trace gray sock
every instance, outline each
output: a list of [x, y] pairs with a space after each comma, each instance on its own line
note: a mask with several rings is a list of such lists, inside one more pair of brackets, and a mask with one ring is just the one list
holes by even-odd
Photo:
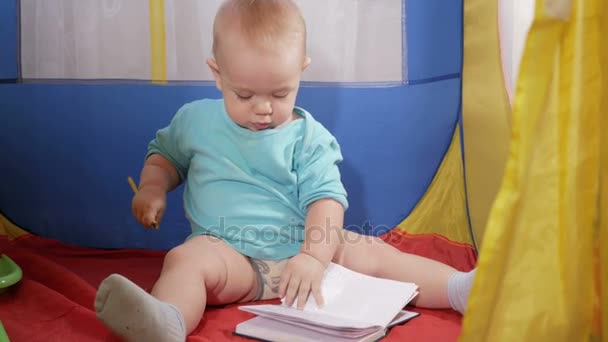
[[465, 312], [471, 288], [475, 275], [476, 269], [475, 269], [467, 273], [461, 272], [456, 272], [449, 278], [448, 283], [448, 299], [450, 304], [453, 309], [463, 314]]
[[98, 318], [115, 334], [130, 342], [141, 341], [151, 342], [155, 341], [170, 342], [183, 342], [186, 338], [184, 319], [178, 309], [170, 304], [160, 301], [126, 278], [117, 274], [113, 274], [105, 279], [100, 285], [95, 298], [95, 308]]

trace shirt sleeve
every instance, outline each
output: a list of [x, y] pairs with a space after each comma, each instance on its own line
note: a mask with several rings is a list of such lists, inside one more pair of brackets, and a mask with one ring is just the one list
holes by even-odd
[[326, 198], [334, 199], [343, 205], [345, 211], [348, 207], [347, 194], [341, 180], [341, 175], [338, 165], [343, 159], [340, 147], [335, 138], [327, 131], [323, 128], [317, 128], [308, 146], [305, 146], [297, 164], [299, 204], [302, 211], [306, 212], [309, 205], [315, 201]]
[[187, 104], [180, 108], [176, 114], [172, 119], [169, 125], [157, 131], [154, 139], [149, 142], [146, 157], [147, 158], [153, 154], [157, 154], [161, 155], [170, 161], [176, 169], [179, 175], [181, 180], [185, 180], [191, 157], [191, 149], [187, 148], [188, 134], [188, 113], [190, 105]]

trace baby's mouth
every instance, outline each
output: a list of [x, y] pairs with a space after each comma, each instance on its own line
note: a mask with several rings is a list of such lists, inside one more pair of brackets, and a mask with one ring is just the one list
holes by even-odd
[[253, 125], [256, 130], [264, 130], [270, 128], [270, 124], [268, 123], [254, 123]]

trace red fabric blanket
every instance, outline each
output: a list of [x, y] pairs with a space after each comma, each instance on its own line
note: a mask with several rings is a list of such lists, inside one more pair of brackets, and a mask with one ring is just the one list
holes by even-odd
[[[24, 274], [22, 281], [0, 296], [0, 318], [12, 342], [57, 341], [117, 341], [96, 318], [93, 308], [96, 286], [110, 273], [121, 273], [149, 291], [159, 273], [164, 252], [133, 250], [117, 250], [109, 251], [76, 247], [31, 235], [26, 235], [12, 241], [0, 235], [0, 253], [6, 254], [19, 264]], [[423, 314], [404, 325], [393, 328], [384, 341], [456, 341], [460, 332], [461, 316], [452, 310], [431, 310], [407, 308]], [[429, 257], [449, 264], [460, 270], [467, 271], [473, 268], [475, 263], [475, 254], [470, 246], [451, 242], [442, 237], [433, 235], [415, 236], [394, 232], [382, 237], [401, 250]], [[238, 310], [236, 305], [209, 308], [199, 326], [188, 339], [189, 342], [200, 341], [247, 340], [232, 334], [236, 324], [254, 316]], [[268, 303], [279, 303], [275, 300]]]

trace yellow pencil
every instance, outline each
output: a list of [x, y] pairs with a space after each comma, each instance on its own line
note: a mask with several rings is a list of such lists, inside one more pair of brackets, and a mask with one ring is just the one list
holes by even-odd
[[132, 191], [136, 194], [138, 191], [138, 189], [135, 183], [131, 177], [128, 177], [128, 182], [131, 187]]
[[[128, 182], [132, 190], [135, 194], [138, 192], [138, 189], [135, 183], [131, 177], [129, 175], [128, 179]], [[158, 230], [159, 229], [158, 225], [156, 221], [154, 221], [153, 220], [152, 225], [153, 228]]]

